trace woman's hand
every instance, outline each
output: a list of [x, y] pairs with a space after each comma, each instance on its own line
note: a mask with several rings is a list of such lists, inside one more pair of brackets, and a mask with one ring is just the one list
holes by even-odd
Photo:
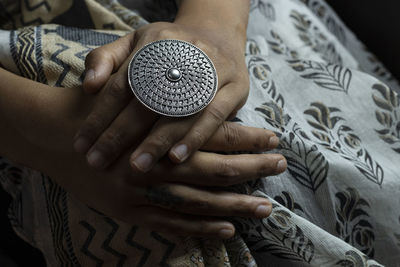
[[[214, 153], [200, 152], [195, 152], [191, 158], [179, 165], [172, 164], [168, 159], [164, 159], [157, 163], [151, 171], [145, 174], [141, 173], [133, 173], [127, 162], [129, 158], [129, 153], [125, 153], [117, 162], [105, 171], [98, 171], [88, 166], [84, 160], [79, 160], [74, 154], [58, 159], [60, 163], [48, 162], [54, 170], [53, 178], [70, 192], [83, 202], [109, 216], [156, 231], [183, 236], [211, 237], [224, 239], [232, 237], [235, 231], [234, 226], [224, 217], [248, 217], [263, 218], [269, 216], [271, 209], [271, 203], [266, 199], [249, 196], [230, 192], [220, 186], [226, 186], [251, 180], [283, 171], [272, 164], [279, 155], [219, 155]], [[231, 146], [227, 143], [218, 143], [222, 149]]]
[[[156, 23], [150, 24], [110, 44], [94, 50], [89, 55], [86, 60], [87, 74], [84, 84], [87, 91], [95, 92], [102, 86], [101, 96], [75, 138], [75, 148], [78, 152], [86, 153], [89, 164], [98, 168], [106, 168], [126, 149], [131, 147], [139, 137], [145, 139], [132, 154], [130, 162], [132, 167], [136, 170], [144, 172], [151, 170], [155, 163], [164, 155], [169, 152], [169, 157], [176, 163], [181, 163], [203, 146], [221, 125], [228, 125], [225, 121], [239, 110], [247, 99], [249, 87], [247, 68], [245, 63], [244, 56], [248, 4], [248, 0], [212, 1], [207, 0], [199, 1], [186, 0], [182, 5], [175, 23]], [[127, 81], [127, 71], [128, 65], [134, 53], [146, 44], [161, 39], [176, 39], [188, 41], [201, 48], [212, 60], [216, 67], [219, 79], [219, 89], [215, 98], [210, 105], [206, 108], [200, 114], [182, 119], [173, 119], [159, 116], [143, 106], [134, 98]], [[222, 2], [236, 11], [241, 7], [241, 16], [235, 16], [235, 23], [229, 23], [228, 19], [220, 21], [224, 14], [215, 15], [214, 5], [220, 5]], [[212, 15], [212, 18], [197, 14], [202, 12]], [[271, 138], [271, 144], [277, 144], [276, 136]], [[235, 138], [235, 132], [229, 134]], [[233, 149], [227, 148], [228, 152]]]
[[[86, 107], [91, 105], [90, 99], [82, 102], [80, 90], [72, 89], [54, 88], [50, 94], [41, 105], [55, 112], [51, 114], [33, 114], [26, 120], [34, 120], [40, 123], [38, 130], [52, 128], [51, 133], [44, 131], [40, 134], [32, 136], [26, 128], [19, 128], [17, 133], [6, 133], [12, 128], [24, 127], [25, 123], [16, 122], [5, 129], [6, 135], [15, 138], [18, 134], [24, 137], [17, 140], [5, 140], [15, 149], [13, 159], [18, 161], [22, 158], [30, 162], [22, 162], [47, 174], [65, 189], [84, 203], [107, 215], [126, 222], [161, 232], [166, 232], [183, 236], [218, 237], [223, 239], [232, 237], [235, 230], [233, 225], [224, 218], [234, 216], [264, 218], [271, 213], [271, 203], [266, 199], [228, 192], [224, 187], [245, 182], [284, 171], [285, 161], [281, 155], [263, 154], [222, 155], [212, 152], [195, 152], [184, 164], [175, 165], [166, 158], [155, 164], [154, 168], [146, 174], [135, 172], [130, 168], [128, 162], [131, 151], [127, 151], [112, 165], [107, 170], [101, 171], [89, 167], [84, 157], [77, 157], [68, 144], [72, 138], [72, 134], [86, 115]], [[226, 136], [226, 131], [221, 126], [203, 148], [210, 151], [241, 150], [253, 151], [274, 148], [266, 145], [271, 134], [266, 130], [246, 127], [231, 122], [230, 126], [237, 134], [234, 144]], [[44, 86], [39, 93], [43, 95], [51, 89]], [[276, 163], [283, 161], [283, 165]]]
[[[167, 232], [182, 235], [228, 238], [234, 234], [234, 226], [223, 218], [226, 216], [267, 217], [271, 210], [271, 203], [266, 199], [227, 192], [223, 187], [282, 172], [286, 166], [283, 156], [268, 154], [242, 155], [219, 155], [214, 151], [238, 150], [255, 151], [273, 148], [267, 144], [271, 133], [265, 130], [246, 127], [231, 123], [228, 127], [237, 134], [232, 144], [232, 138], [226, 138], [226, 130], [221, 126], [203, 148], [212, 152], [196, 152], [184, 164], [175, 165], [165, 158], [155, 165], [153, 169], [146, 174], [135, 172], [130, 168], [128, 162], [131, 151], [126, 151], [115, 164], [103, 172], [89, 167], [84, 157], [77, 157], [70, 145], [74, 133], [85, 117], [93, 102], [93, 97], [83, 96], [81, 88], [54, 88], [19, 77], [0, 69], [0, 78], [8, 83], [0, 84], [0, 122], [3, 127], [0, 142], [0, 154], [17, 162], [45, 173], [84, 203], [108, 215], [129, 223], [138, 225], [162, 232]], [[276, 163], [283, 160], [283, 165]]]
[[[132, 150], [126, 151], [115, 163], [105, 170], [101, 171], [89, 167], [84, 158], [76, 157], [75, 153], [71, 151], [67, 153], [51, 152], [47, 161], [46, 172], [61, 185], [83, 202], [109, 216], [156, 231], [185, 236], [211, 237], [224, 239], [232, 237], [235, 231], [234, 226], [224, 218], [234, 216], [263, 218], [269, 216], [271, 209], [271, 203], [266, 199], [229, 192], [225, 187], [283, 172], [286, 166], [285, 160], [281, 155], [267, 154], [254, 154], [222, 155], [214, 152], [219, 151], [237, 150], [254, 151], [265, 150], [274, 148], [276, 144], [267, 144], [271, 134], [268, 130], [241, 126], [235, 123], [227, 123], [225, 127], [231, 128], [228, 133], [224, 127], [220, 127], [202, 148], [211, 152], [195, 152], [188, 160], [181, 164], [174, 164], [167, 158], [161, 159], [148, 173], [136, 172], [127, 164]], [[234, 142], [227, 134], [235, 132]], [[61, 132], [70, 133], [71, 129], [62, 129]], [[70, 123], [61, 123], [60, 127], [64, 127]], [[74, 117], [69, 114], [62, 117]], [[48, 140], [48, 146], [54, 141]]]

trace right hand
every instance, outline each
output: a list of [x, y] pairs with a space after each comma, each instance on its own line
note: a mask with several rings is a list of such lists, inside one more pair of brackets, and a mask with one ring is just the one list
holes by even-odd
[[[74, 144], [76, 151], [87, 155], [88, 163], [94, 168], [105, 169], [128, 148], [132, 147], [137, 140], [143, 140], [136, 147], [132, 154], [130, 163], [133, 169], [144, 172], [150, 171], [159, 159], [168, 154], [171, 160], [176, 163], [181, 163], [190, 157], [192, 153], [200, 149], [220, 126], [227, 120], [233, 117], [246, 101], [249, 91], [249, 83], [248, 72], [245, 60], [245, 32], [234, 27], [227, 29], [217, 22], [206, 26], [197, 23], [179, 20], [172, 23], [153, 23], [145, 26], [111, 43], [95, 49], [86, 58], [87, 75], [83, 84], [87, 92], [100, 92], [95, 104], [89, 115], [77, 133]], [[143, 106], [133, 94], [128, 83], [128, 66], [135, 53], [145, 45], [152, 42], [165, 39], [175, 39], [188, 41], [205, 51], [215, 65], [218, 75], [218, 82], [219, 88], [213, 101], [198, 114], [181, 118], [172, 118], [160, 115]]]

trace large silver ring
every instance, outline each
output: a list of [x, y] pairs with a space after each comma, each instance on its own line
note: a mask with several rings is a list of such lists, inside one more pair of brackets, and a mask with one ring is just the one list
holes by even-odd
[[128, 73], [128, 78], [130, 86], [137, 99], [147, 107], [155, 112], [166, 116], [177, 117], [189, 116], [198, 112], [205, 108], [212, 100], [216, 93], [218, 85], [218, 80], [216, 70], [210, 58], [199, 48], [187, 42], [178, 40], [160, 40], [148, 44], [139, 50], [134, 56], [129, 64]]

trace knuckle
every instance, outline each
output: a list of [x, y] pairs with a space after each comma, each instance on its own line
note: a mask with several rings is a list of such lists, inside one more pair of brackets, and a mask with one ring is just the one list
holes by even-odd
[[206, 164], [196, 164], [193, 168], [193, 173], [195, 173], [195, 176], [203, 177], [202, 179], [202, 183], [204, 183], [212, 185], [217, 184], [214, 178], [215, 176], [215, 171], [214, 171]]
[[158, 185], [156, 186], [152, 186], [148, 187], [146, 193], [145, 197], [146, 197], [148, 203], [152, 205], [158, 206], [171, 209], [179, 209], [183, 207], [181, 206], [185, 206], [186, 200], [187, 199], [182, 198], [178, 193], [171, 189], [171, 187], [166, 185]]
[[217, 182], [221, 185], [225, 185], [232, 184], [236, 183], [238, 179], [240, 174], [238, 170], [234, 167], [234, 165], [232, 161], [228, 159], [223, 159], [225, 160], [222, 160], [217, 163], [217, 167], [216, 174], [219, 179], [215, 182]]
[[197, 39], [192, 41], [192, 44], [204, 51], [206, 54], [212, 57], [216, 57], [220, 54], [219, 51], [218, 47], [217, 47], [213, 45], [207, 41], [205, 40]]
[[170, 148], [172, 146], [172, 142], [171, 138], [167, 135], [161, 134], [156, 134], [152, 136], [148, 142], [149, 145], [158, 149], [163, 150]]
[[264, 159], [265, 159], [263, 163], [260, 162], [257, 173], [259, 178], [264, 178], [264, 177], [272, 175], [276, 173], [276, 163], [275, 159], [270, 157], [271, 154], [262, 154]]
[[218, 126], [222, 124], [225, 120], [226, 119], [226, 115], [224, 113], [220, 108], [215, 105], [210, 105], [205, 111], [217, 124]]
[[168, 39], [175, 35], [173, 30], [168, 28], [164, 28], [164, 29], [159, 30], [158, 35], [159, 39]]
[[117, 78], [114, 76], [112, 81], [108, 87], [107, 94], [113, 98], [118, 99], [123, 99], [127, 98], [128, 94], [127, 93], [128, 91], [126, 85], [121, 79]]
[[94, 50], [90, 51], [86, 57], [85, 62], [86, 65], [103, 64], [115, 64], [115, 56], [112, 50], [110, 50], [105, 44], [105, 46], [93, 49]]
[[224, 137], [228, 145], [235, 146], [237, 146], [240, 142], [240, 133], [238, 128], [234, 125], [230, 123], [225, 122], [222, 124], [223, 134], [224, 132]]
[[105, 121], [103, 120], [101, 116], [99, 116], [96, 114], [91, 114], [86, 121], [82, 129], [81, 134], [87, 137], [92, 138], [97, 138], [102, 129], [104, 129], [105, 125]]
[[206, 142], [206, 138], [204, 134], [204, 133], [197, 129], [194, 129], [192, 133], [192, 137], [191, 139], [196, 145], [196, 147], [200, 147]]
[[108, 154], [114, 154], [118, 153], [119, 150], [124, 147], [124, 139], [123, 134], [117, 132], [111, 131], [106, 131], [103, 135], [99, 141], [98, 145], [101, 149], [102, 150]]
[[234, 201], [231, 206], [233, 210], [232, 209], [233, 213], [238, 213], [242, 214], [250, 212], [252, 212], [253, 208], [253, 202], [248, 196], [244, 195], [237, 195], [236, 197], [235, 195]]
[[266, 149], [264, 148], [268, 145], [268, 141], [269, 139], [267, 135], [262, 135], [260, 136], [256, 136], [254, 139], [253, 143], [253, 147], [255, 150], [259, 150]]
[[197, 39], [192, 42], [193, 44], [194, 45], [203, 50], [208, 50], [210, 47], [210, 45], [204, 40]]
[[201, 235], [207, 235], [211, 233], [212, 231], [211, 227], [209, 222], [202, 220], [198, 222], [198, 226], [197, 229], [198, 233], [196, 234]]
[[196, 198], [198, 199], [193, 199], [189, 201], [188, 200], [187, 207], [189, 207], [191, 209], [195, 209], [199, 210], [203, 212], [209, 213], [213, 206], [213, 205], [210, 200], [211, 199], [205, 198]]
[[97, 58], [102, 56], [101, 50], [100, 49], [102, 48], [98, 48], [91, 50], [87, 55], [85, 61], [87, 63], [89, 63], [97, 59]]

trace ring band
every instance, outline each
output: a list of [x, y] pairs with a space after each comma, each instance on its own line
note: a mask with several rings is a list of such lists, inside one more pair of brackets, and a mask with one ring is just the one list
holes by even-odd
[[160, 40], [148, 44], [139, 50], [134, 56], [129, 64], [128, 73], [128, 80], [131, 88], [137, 99], [147, 107], [155, 112], [166, 116], [177, 117], [182, 117], [192, 115], [202, 110], [211, 102], [215, 95], [218, 87], [218, 80], [216, 70], [210, 58], [199, 48], [187, 42], [179, 40]]

